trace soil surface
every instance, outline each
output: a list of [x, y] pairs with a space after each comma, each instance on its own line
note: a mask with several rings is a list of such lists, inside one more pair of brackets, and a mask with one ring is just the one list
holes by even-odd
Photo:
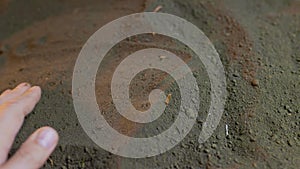
[[[60, 134], [60, 143], [43, 168], [129, 168], [244, 168], [299, 168], [300, 164], [300, 80], [300, 0], [191, 0], [187, 1], [177, 0], [115, 0], [111, 1], [97, 0], [73, 1], [61, 0], [42, 1], [36, 0], [0, 0], [0, 91], [13, 87], [19, 83], [25, 81], [41, 86], [43, 91], [42, 99], [33, 112], [28, 116], [13, 146], [12, 154], [35, 129], [45, 125], [53, 126]], [[80, 126], [72, 103], [72, 76], [75, 63], [82, 46], [92, 34], [108, 22], [128, 14], [146, 11], [155, 11], [173, 14], [184, 18], [199, 27], [213, 43], [219, 54], [226, 71], [228, 97], [224, 113], [218, 127], [208, 141], [199, 145], [197, 140], [208, 111], [210, 100], [210, 85], [208, 76], [203, 65], [193, 52], [182, 43], [168, 37], [152, 34], [138, 35], [124, 40], [111, 49], [99, 67], [96, 82], [96, 93], [99, 106], [110, 125], [124, 135], [136, 137], [150, 137], [156, 135], [170, 127], [176, 118], [180, 100], [180, 93], [175, 81], [162, 71], [153, 69], [141, 72], [131, 81], [130, 95], [134, 106], [139, 110], [145, 110], [149, 108], [148, 95], [154, 89], [159, 88], [172, 96], [164, 113], [158, 120], [144, 125], [132, 122], [119, 115], [112, 101], [110, 90], [111, 77], [118, 64], [130, 54], [141, 49], [152, 47], [166, 49], [181, 57], [193, 71], [200, 89], [201, 107], [197, 121], [188, 136], [178, 145], [162, 155], [143, 159], [124, 158], [105, 151], [92, 142]], [[225, 127], [228, 126], [228, 136]]]

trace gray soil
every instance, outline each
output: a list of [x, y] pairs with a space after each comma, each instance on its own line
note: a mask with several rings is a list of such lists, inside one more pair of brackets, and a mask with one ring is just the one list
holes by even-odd
[[[300, 160], [300, 89], [300, 0], [222, 0], [218, 1], [204, 0], [116, 0], [112, 1], [92, 0], [81, 1], [53, 0], [49, 1], [29, 0], [25, 1], [15, 0], [0, 0], [0, 90], [13, 87], [19, 83], [25, 81], [41, 86], [43, 91], [42, 99], [33, 112], [28, 116], [15, 142], [11, 153], [12, 155], [25, 139], [37, 128], [46, 125], [52, 126], [60, 133], [60, 143], [43, 168], [201, 168], [299, 168]], [[134, 123], [119, 115], [112, 102], [110, 91], [110, 84], [112, 75], [118, 64], [130, 54], [143, 48], [156, 47], [171, 51], [182, 58], [192, 69], [200, 89], [201, 107], [197, 121], [192, 130], [182, 142], [168, 152], [158, 156], [142, 159], [133, 159], [117, 156], [102, 149], [92, 142], [80, 126], [73, 107], [71, 88], [73, 68], [82, 46], [94, 32], [107, 23], [122, 16], [137, 12], [152, 11], [159, 5], [163, 6], [160, 12], [173, 14], [184, 18], [196, 25], [207, 35], [219, 53], [225, 68], [229, 93], [224, 114], [218, 127], [210, 139], [202, 145], [197, 140], [208, 111], [210, 90], [209, 79], [204, 67], [192, 51], [183, 44], [170, 38], [159, 35], [148, 34], [136, 36], [124, 40], [111, 49], [99, 67], [96, 82], [96, 91], [98, 104], [109, 124], [121, 133], [132, 137], [150, 137], [167, 129], [174, 121], [180, 101], [179, 88], [170, 76], [158, 70], [147, 70], [140, 73], [133, 79], [130, 90], [133, 105], [139, 110], [145, 110], [149, 107], [148, 96], [151, 90], [159, 88], [173, 95], [164, 113], [158, 120], [145, 125]], [[229, 125], [229, 136], [225, 134], [225, 125]]]

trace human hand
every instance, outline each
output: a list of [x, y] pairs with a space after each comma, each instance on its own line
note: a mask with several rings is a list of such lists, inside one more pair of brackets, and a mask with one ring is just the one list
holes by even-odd
[[53, 129], [49, 127], [43, 127], [34, 132], [22, 145], [18, 151], [9, 159], [7, 161], [7, 157], [16, 135], [21, 127], [24, 120], [24, 117], [32, 111], [36, 104], [40, 99], [41, 95], [41, 91], [40, 87], [36, 86], [32, 87], [27, 83], [22, 83], [12, 90], [9, 89], [3, 92], [0, 96], [0, 169], [36, 169], [42, 166], [56, 146], [58, 141], [58, 136], [57, 132]]

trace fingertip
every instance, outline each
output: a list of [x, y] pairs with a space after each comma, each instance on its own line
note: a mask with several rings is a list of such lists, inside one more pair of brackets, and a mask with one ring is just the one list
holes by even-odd
[[38, 86], [34, 86], [32, 87], [27, 91], [29, 92], [24, 95], [27, 95], [28, 94], [33, 96], [34, 97], [36, 102], [39, 100], [40, 100], [41, 96], [41, 92], [42, 92], [40, 87]]
[[38, 144], [44, 148], [49, 149], [51, 149], [57, 145], [59, 137], [57, 131], [51, 127], [47, 126], [41, 128], [37, 131], [38, 133], [36, 138], [35, 138]]
[[16, 88], [26, 87], [30, 87], [31, 85], [27, 82], [23, 82], [19, 84]]
[[38, 86], [33, 86], [33, 88], [32, 86], [30, 90], [34, 92], [41, 93], [41, 88]]
[[9, 93], [13, 90], [9, 89], [7, 89], [3, 92], [2, 93], [1, 95], [4, 95]]

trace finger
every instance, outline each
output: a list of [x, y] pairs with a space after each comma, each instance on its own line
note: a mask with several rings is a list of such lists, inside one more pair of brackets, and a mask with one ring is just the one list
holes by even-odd
[[9, 99], [19, 96], [24, 93], [24, 92], [30, 88], [30, 84], [24, 82], [24, 83], [19, 84], [19, 85], [12, 90], [10, 89], [7, 90], [0, 95], [0, 98], [5, 98]]
[[30, 88], [30, 84], [26, 83], [23, 83], [19, 84], [15, 89], [8, 91], [10, 90], [7, 90], [3, 93], [1, 94], [0, 99], [0, 105], [4, 103], [21, 95], [25, 92]]
[[9, 161], [3, 165], [3, 169], [37, 169], [41, 167], [45, 162], [48, 158], [54, 149], [57, 144], [58, 140], [58, 136], [57, 132], [53, 129], [49, 127], [44, 127], [39, 129], [30, 136], [23, 144], [20, 148], [11, 159], [7, 160]]
[[13, 90], [10, 89], [8, 89], [4, 91], [0, 96], [0, 98], [5, 96], [7, 94], [11, 92]]
[[14, 139], [17, 133], [22, 125], [25, 115], [26, 115], [31, 112], [40, 98], [41, 94], [41, 89], [38, 87], [32, 87], [20, 96], [12, 100], [8, 101], [1, 105], [0, 106], [0, 134], [1, 132], [0, 139], [0, 166], [5, 160], [6, 162], [7, 155], [10, 149]]

